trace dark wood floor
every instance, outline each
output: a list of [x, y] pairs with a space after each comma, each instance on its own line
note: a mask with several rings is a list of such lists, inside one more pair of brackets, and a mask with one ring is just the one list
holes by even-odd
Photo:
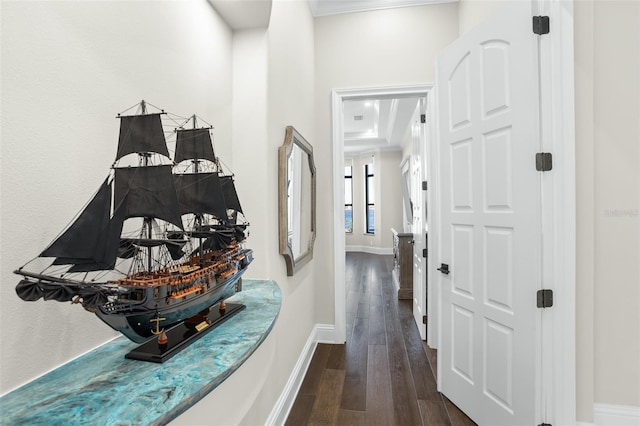
[[413, 318], [411, 301], [398, 300], [391, 278], [392, 257], [349, 252], [346, 257], [347, 311], [347, 342], [343, 345], [319, 344], [285, 425], [395, 425], [399, 426], [422, 425], [475, 425], [462, 412], [437, 390], [435, 378], [436, 366], [436, 352], [428, 348], [421, 339]]

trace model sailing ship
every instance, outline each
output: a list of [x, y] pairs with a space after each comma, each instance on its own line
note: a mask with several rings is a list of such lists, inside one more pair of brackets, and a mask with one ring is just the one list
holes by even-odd
[[[169, 328], [187, 319], [206, 313], [210, 307], [233, 294], [240, 279], [252, 260], [252, 250], [243, 247], [247, 225], [236, 192], [232, 175], [223, 173], [220, 161], [214, 154], [209, 127], [198, 127], [196, 115], [186, 120], [175, 129], [175, 156], [171, 161], [161, 119], [165, 112], [147, 113], [147, 104], [142, 100], [137, 115], [119, 115], [120, 129], [116, 158], [106, 179], [92, 199], [69, 226], [36, 258], [14, 272], [23, 277], [15, 290], [24, 301], [49, 300], [78, 303], [134, 342], [144, 342], [154, 335], [158, 327]], [[41, 270], [31, 268], [38, 258], [49, 258], [48, 264]]]

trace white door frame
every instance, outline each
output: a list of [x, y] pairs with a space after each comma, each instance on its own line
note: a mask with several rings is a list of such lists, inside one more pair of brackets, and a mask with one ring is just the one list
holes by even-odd
[[545, 287], [554, 290], [554, 306], [543, 315], [542, 334], [550, 337], [546, 342], [552, 347], [541, 361], [544, 382], [549, 384], [542, 396], [542, 403], [546, 405], [549, 415], [547, 422], [555, 425], [576, 424], [576, 356], [575, 343], [576, 211], [575, 146], [573, 0], [532, 0], [532, 4], [537, 8], [537, 14], [550, 16], [550, 33], [540, 37], [541, 109], [541, 128], [542, 150], [553, 154], [553, 170], [542, 173], [543, 267], [543, 280]]
[[[415, 97], [426, 97], [428, 104], [427, 114], [433, 114], [434, 106], [433, 84], [414, 84], [383, 87], [332, 89], [332, 128], [333, 150], [333, 187], [334, 209], [334, 245], [335, 321], [335, 343], [343, 343], [346, 339], [346, 295], [345, 272], [345, 253], [344, 212], [340, 206], [344, 205], [344, 139], [343, 104], [344, 100], [355, 100], [369, 98], [392, 98]], [[429, 139], [433, 140], [434, 125]], [[430, 293], [427, 298], [433, 300]], [[430, 236], [429, 241], [431, 245], [432, 238]], [[427, 116], [428, 120], [433, 118]]]

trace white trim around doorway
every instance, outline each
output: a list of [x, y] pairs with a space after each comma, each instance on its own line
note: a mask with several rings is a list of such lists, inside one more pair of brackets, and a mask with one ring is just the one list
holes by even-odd
[[[334, 206], [344, 205], [344, 173], [343, 106], [344, 100], [354, 100], [368, 98], [376, 98], [427, 97], [428, 102], [433, 96], [429, 92], [433, 90], [433, 84], [414, 84], [383, 87], [334, 89], [332, 93], [332, 129], [333, 151], [333, 184]], [[345, 240], [343, 220], [343, 210], [334, 207], [334, 247], [335, 319], [334, 342], [343, 344], [346, 340], [346, 295], [345, 272]]]

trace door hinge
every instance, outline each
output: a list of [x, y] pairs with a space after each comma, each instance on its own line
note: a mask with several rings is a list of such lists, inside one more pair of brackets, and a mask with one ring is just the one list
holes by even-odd
[[422, 190], [426, 191], [428, 186], [427, 183], [427, 181], [422, 181]]
[[541, 35], [548, 34], [550, 31], [550, 20], [549, 16], [533, 16], [533, 30], [534, 34]]
[[544, 153], [536, 153], [536, 170], [539, 171], [548, 171], [552, 170], [552, 154], [550, 153], [546, 153], [542, 152]]
[[426, 249], [423, 249], [423, 253], [422, 254], [423, 258], [427, 258], [428, 256], [428, 249], [424, 248]]
[[548, 308], [553, 306], [553, 290], [547, 289], [537, 290], [537, 307], [540, 308]]
[[421, 113], [420, 118], [421, 123], [424, 123], [422, 124], [426, 123], [426, 114], [422, 114]]
[[423, 315], [422, 320], [423, 324], [427, 324], [427, 316], [425, 315]]

